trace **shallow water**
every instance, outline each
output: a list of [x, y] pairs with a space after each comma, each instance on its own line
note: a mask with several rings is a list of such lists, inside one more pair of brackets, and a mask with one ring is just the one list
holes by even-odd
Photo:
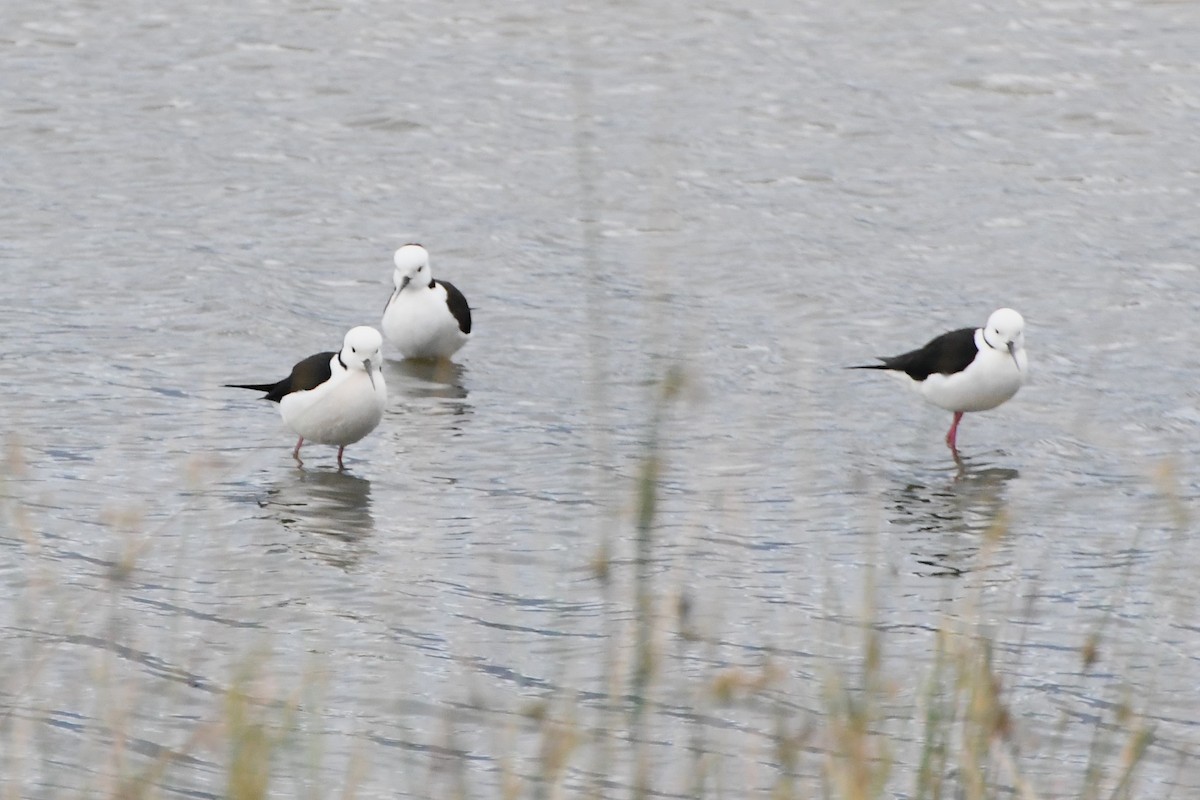
[[[545, 710], [577, 709], [567, 786], [629, 786], [627, 695], [634, 656], [637, 480], [654, 440], [663, 464], [649, 558], [658, 671], [640, 731], [658, 790], [686, 794], [702, 750], [715, 785], [769, 788], [779, 772], [773, 740], [780, 708], [799, 729], [825, 714], [828, 677], [860, 671], [864, 614], [880, 633], [892, 689], [884, 729], [897, 741], [890, 793], [911, 792], [921, 732], [913, 717], [938, 627], [971, 614], [996, 639], [997, 661], [1019, 729], [1020, 764], [1045, 797], [1075, 796], [1095, 728], [1125, 699], [1155, 727], [1138, 785], [1155, 796], [1196, 792], [1200, 670], [1193, 528], [1200, 448], [1195, 333], [1200, 291], [1195, 225], [1200, 82], [1195, 3], [917, 4], [631, 4], [213, 3], [186, 13], [131, 2], [122, 15], [76, 0], [0, 8], [2, 332], [7, 440], [2, 610], [5, 786], [31, 798], [116, 786], [122, 776], [150, 774], [166, 797], [226, 795], [228, 689], [243, 688], [292, 726], [272, 765], [277, 796], [355, 788], [363, 798], [497, 792], [504, 774], [547, 777]], [[300, 470], [275, 409], [221, 383], [278, 379], [303, 355], [334, 347], [351, 325], [377, 323], [389, 290], [391, 250], [415, 238], [473, 303], [477, 335], [447, 371], [389, 363], [390, 408], [379, 431], [347, 451], [348, 472], [336, 473], [332, 448], [311, 447]], [[1034, 379], [1008, 405], [963, 421], [961, 470], [941, 443], [950, 417], [880, 377], [840, 369], [983, 319], [1002, 304], [1024, 313]], [[736, 668], [745, 679], [774, 674], [765, 693], [725, 705], [702, 688]], [[677, 398], [658, 399], [671, 369], [684, 376]], [[1099, 635], [1099, 662], [1085, 669], [1080, 648]]]

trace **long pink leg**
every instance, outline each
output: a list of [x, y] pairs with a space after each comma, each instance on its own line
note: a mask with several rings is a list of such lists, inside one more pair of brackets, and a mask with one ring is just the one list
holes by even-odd
[[293, 452], [293, 457], [302, 467], [303, 463], [300, 457], [300, 449], [304, 442], [303, 437], [300, 437], [298, 442]]
[[957, 452], [956, 443], [956, 439], [957, 429], [963, 416], [964, 412], [958, 411], [954, 413], [953, 423], [946, 436], [946, 443], [951, 450]]
[[337, 461], [338, 459], [339, 470], [344, 470], [343, 458], [344, 446], [340, 446], [338, 452]]

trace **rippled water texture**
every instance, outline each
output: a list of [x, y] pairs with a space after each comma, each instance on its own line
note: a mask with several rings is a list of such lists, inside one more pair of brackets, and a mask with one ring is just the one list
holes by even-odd
[[[1122, 702], [1154, 733], [1132, 796], [1193, 797], [1200, 789], [1200, 659], [1195, 502], [1198, 493], [1200, 8], [1195, 2], [923, 3], [623, 3], [451, 2], [103, 4], [57, 0], [0, 7], [0, 252], [6, 457], [0, 565], [0, 785], [13, 796], [48, 798], [153, 785], [165, 797], [231, 797], [237, 757], [270, 764], [272, 796], [494, 796], [544, 780], [626, 797], [641, 757], [656, 792], [750, 797], [788, 773], [815, 787], [829, 741], [802, 738], [829, 714], [829, 685], [863, 671], [864, 618], [880, 636], [886, 700], [872, 726], [891, 740], [888, 796], [910, 796], [923, 742], [922, 698], [939, 628], [962, 622], [987, 634], [1017, 732], [1011, 755], [1042, 797], [1078, 797], [1089, 754], [1120, 764]], [[381, 429], [347, 451], [348, 471], [337, 474], [334, 449], [312, 445], [300, 470], [275, 407], [221, 384], [279, 380], [301, 356], [335, 347], [349, 326], [380, 322], [395, 246], [414, 239], [431, 249], [434, 273], [459, 285], [474, 306], [476, 337], [445, 370], [387, 364], [391, 401]], [[1006, 406], [963, 420], [960, 471], [941, 442], [950, 417], [882, 376], [841, 369], [983, 320], [1003, 304], [1025, 314], [1033, 380]], [[795, 730], [807, 760], [780, 766], [779, 731]], [[638, 492], [650, 457], [659, 470], [652, 518]]]

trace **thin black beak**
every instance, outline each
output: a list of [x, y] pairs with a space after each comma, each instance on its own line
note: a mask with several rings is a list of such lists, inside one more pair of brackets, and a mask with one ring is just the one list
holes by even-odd
[[1015, 342], [1010, 341], [1007, 345], [1008, 350], [1015, 363], [1019, 365], [1016, 355], [1016, 349]]

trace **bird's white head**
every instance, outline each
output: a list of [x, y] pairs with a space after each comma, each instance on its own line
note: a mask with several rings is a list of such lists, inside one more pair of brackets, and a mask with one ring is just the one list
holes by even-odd
[[339, 358], [349, 371], [361, 370], [366, 372], [374, 385], [375, 374], [382, 370], [382, 347], [383, 341], [380, 333], [374, 328], [367, 326], [359, 326], [351, 329], [346, 335]]
[[993, 312], [989, 317], [984, 329], [984, 339], [991, 346], [997, 349], [1007, 349], [1016, 362], [1018, 353], [1022, 352], [1024, 345], [1024, 320], [1021, 314], [1010, 308], [1002, 308]]
[[423, 246], [414, 243], [402, 246], [395, 252], [394, 257], [395, 270], [393, 276], [394, 285], [398, 293], [410, 287], [414, 289], [427, 287], [432, 279], [428, 252]]

